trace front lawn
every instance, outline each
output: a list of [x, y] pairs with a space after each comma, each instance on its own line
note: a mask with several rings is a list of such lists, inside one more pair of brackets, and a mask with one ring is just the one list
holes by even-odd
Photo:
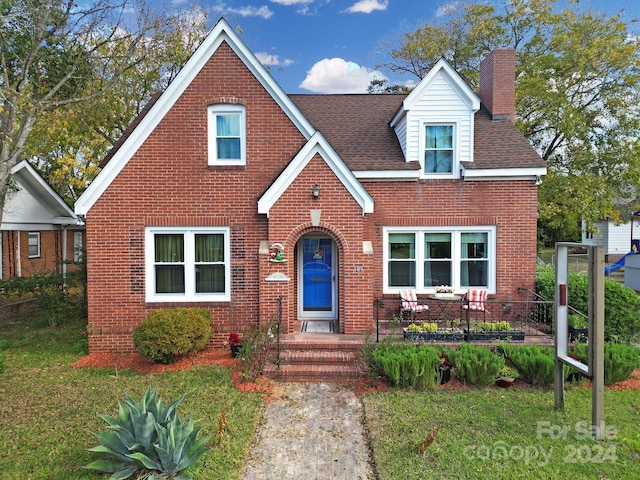
[[[161, 398], [167, 403], [184, 394], [185, 398], [177, 410], [182, 418], [191, 415], [203, 429], [203, 434], [213, 438], [209, 444], [213, 448], [203, 456], [196, 478], [237, 479], [259, 418], [261, 399], [258, 394], [241, 393], [232, 385], [229, 369], [213, 366], [195, 368], [189, 371], [149, 374], [100, 368], [75, 368], [69, 364], [85, 355], [84, 322], [72, 321], [55, 328], [49, 327], [44, 319], [30, 319], [22, 323], [0, 325], [0, 357], [4, 357], [5, 370], [0, 377], [0, 477], [4, 479], [90, 479], [107, 478], [81, 468], [100, 456], [86, 450], [99, 444], [91, 432], [105, 430], [105, 423], [98, 417], [99, 413], [117, 415], [117, 401], [124, 399], [124, 391], [138, 401], [148, 386], [157, 387]], [[223, 408], [228, 425], [218, 446], [218, 421]]]
[[[567, 387], [565, 412], [554, 411], [553, 391], [532, 389], [498, 389], [492, 388], [450, 391], [426, 391], [395, 390], [364, 396], [365, 415], [371, 439], [375, 463], [380, 480], [459, 479], [509, 479], [532, 478], [561, 479], [603, 479], [640, 478], [640, 433], [637, 422], [640, 411], [640, 394], [637, 390], [619, 391], [606, 390], [604, 408], [607, 440], [602, 442], [593, 441], [589, 434], [591, 422], [591, 388]], [[422, 445], [422, 454], [417, 448], [439, 427], [431, 446]]]

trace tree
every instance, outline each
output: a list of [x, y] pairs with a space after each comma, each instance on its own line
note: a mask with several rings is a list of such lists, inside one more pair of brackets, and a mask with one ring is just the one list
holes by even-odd
[[[153, 31], [150, 35], [154, 46], [138, 63], [123, 71], [108, 93], [85, 101], [42, 114], [36, 123], [22, 153], [33, 161], [39, 171], [56, 190], [72, 205], [99, 172], [99, 165], [107, 152], [148, 102], [155, 93], [163, 91], [174, 78], [206, 35], [206, 16], [194, 8], [188, 12], [175, 11], [171, 16], [165, 16], [166, 29]], [[95, 89], [94, 83], [102, 80], [97, 78], [89, 82], [88, 93]], [[111, 45], [104, 48], [121, 48], [121, 45]]]
[[640, 102], [640, 39], [631, 33], [619, 15], [609, 16], [580, 9], [575, 1], [571, 8], [560, 9], [558, 0], [506, 0], [501, 11], [490, 5], [466, 3], [458, 9], [452, 9], [436, 24], [424, 26], [404, 35], [395, 46], [384, 45], [392, 60], [378, 66], [395, 74], [410, 74], [422, 78], [439, 58], [445, 57], [470, 85], [476, 87], [480, 60], [495, 47], [516, 48], [516, 124], [549, 165], [548, 174], [540, 188], [539, 217], [543, 226], [555, 229], [585, 221], [588, 231], [594, 231], [594, 222], [604, 219], [623, 221], [630, 210], [638, 210], [637, 195], [640, 184], [639, 106]]
[[53, 119], [61, 110], [101, 96], [113, 86], [125, 72], [137, 65], [154, 46], [152, 33], [163, 30], [163, 22], [156, 17], [142, 3], [132, 4], [128, 1], [99, 0], [78, 4], [72, 0], [3, 0], [0, 7], [0, 205], [4, 204], [11, 168], [23, 154], [25, 146], [38, 119], [50, 114]]

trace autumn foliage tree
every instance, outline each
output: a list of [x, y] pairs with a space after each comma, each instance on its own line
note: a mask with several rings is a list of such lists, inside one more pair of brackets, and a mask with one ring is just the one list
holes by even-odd
[[[167, 28], [167, 19], [154, 13], [140, 0], [92, 0], [78, 3], [72, 0], [6, 0], [0, 4], [0, 205], [4, 204], [11, 167], [21, 158], [63, 149], [75, 150], [82, 156], [95, 155], [93, 147], [82, 153], [80, 146], [74, 144], [90, 125], [109, 125], [108, 122], [87, 123], [81, 121], [89, 111], [82, 109], [86, 102], [109, 99], [107, 93], [152, 52], [157, 50], [157, 40]], [[128, 103], [116, 98], [111, 106], [105, 101], [93, 105], [91, 115], [108, 117], [117, 102]], [[26, 147], [38, 124], [43, 141], [33, 142], [30, 150]], [[77, 123], [70, 126], [64, 115], [75, 115]]]
[[[437, 22], [424, 25], [395, 39], [388, 40], [381, 46], [388, 59], [378, 67], [395, 75], [422, 78], [439, 58], [445, 57], [472, 86], [477, 86], [479, 62], [488, 52], [497, 47], [516, 48], [516, 124], [549, 165], [548, 172], [539, 191], [539, 219], [550, 240], [569, 240], [579, 234], [579, 223], [584, 219], [587, 230], [593, 231], [595, 222], [603, 219], [626, 221], [629, 212], [639, 209], [640, 169], [639, 120], [640, 94], [640, 38], [629, 29], [634, 24], [623, 21], [622, 14], [610, 16], [583, 9], [577, 1], [569, 1], [565, 9], [558, 0], [506, 0], [500, 8], [488, 3], [467, 3], [447, 9]], [[378, 91], [388, 86], [375, 85]]]

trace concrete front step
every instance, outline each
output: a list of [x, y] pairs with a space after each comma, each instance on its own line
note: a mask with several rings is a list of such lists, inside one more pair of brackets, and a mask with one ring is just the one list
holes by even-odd
[[339, 383], [356, 381], [363, 378], [363, 370], [359, 362], [360, 350], [364, 342], [363, 338], [358, 336], [297, 334], [289, 336], [281, 341], [280, 350], [280, 368], [272, 364], [265, 369], [265, 375], [276, 380], [294, 382], [334, 382]]

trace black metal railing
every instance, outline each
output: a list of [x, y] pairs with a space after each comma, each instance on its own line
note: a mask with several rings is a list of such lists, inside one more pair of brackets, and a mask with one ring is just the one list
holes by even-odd
[[380, 298], [375, 300], [376, 342], [380, 342], [382, 338], [403, 339], [403, 329], [412, 323], [428, 322], [437, 324], [439, 330], [459, 330], [467, 333], [474, 329], [482, 329], [489, 330], [501, 323], [500, 327], [505, 327], [505, 321], [513, 331], [522, 331], [527, 336], [542, 336], [552, 334], [554, 330], [553, 319], [553, 301], [545, 300], [534, 292], [524, 292], [529, 294], [518, 300], [493, 298], [485, 301], [485, 311], [470, 311], [462, 308], [463, 302], [450, 302], [447, 313], [435, 305], [430, 305], [429, 316], [410, 318], [402, 318], [399, 313], [399, 298], [396, 302], [389, 298]]

